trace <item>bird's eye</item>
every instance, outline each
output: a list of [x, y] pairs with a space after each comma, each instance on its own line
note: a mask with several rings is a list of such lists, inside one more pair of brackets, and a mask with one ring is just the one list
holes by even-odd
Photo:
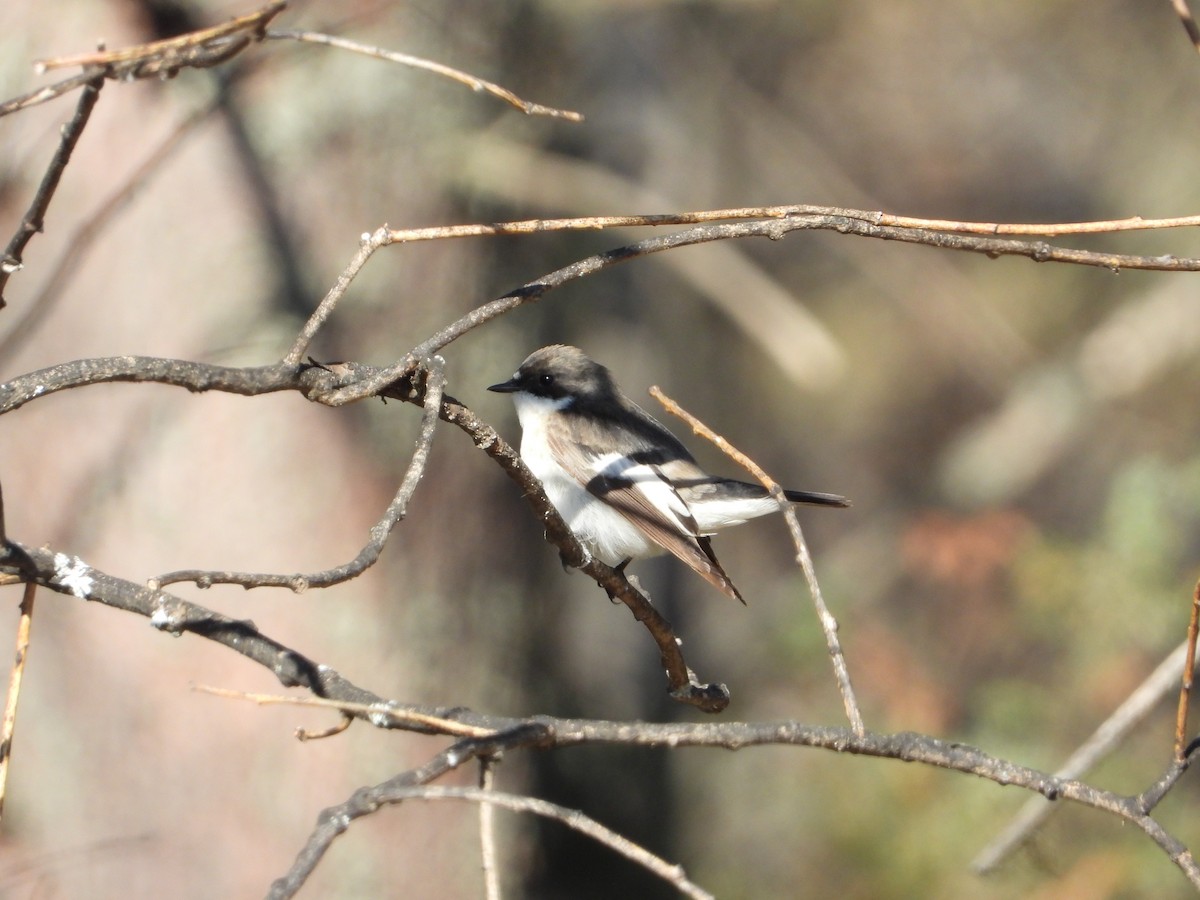
[[550, 374], [543, 374], [538, 378], [539, 383], [543, 386], [549, 386], [553, 384], [554, 380], [554, 376]]

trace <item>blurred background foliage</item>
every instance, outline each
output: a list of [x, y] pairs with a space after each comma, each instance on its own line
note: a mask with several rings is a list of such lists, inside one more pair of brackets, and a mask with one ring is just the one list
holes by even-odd
[[[1199, 212], [1200, 63], [1167, 2], [764, 0], [488, 0], [330, 3], [297, 1], [274, 25], [328, 31], [464, 68], [539, 102], [583, 111], [584, 124], [532, 118], [431, 75], [324, 48], [271, 41], [227, 68], [107, 88], [0, 319], [0, 379], [73, 358], [136, 353], [248, 365], [276, 358], [356, 248], [357, 236], [378, 227], [794, 203], [830, 204], [941, 218], [1031, 222], [1184, 215]], [[511, 404], [483, 391], [542, 343], [569, 341], [614, 367], [635, 400], [656, 382], [791, 486], [846, 493], [854, 508], [802, 516], [871, 729], [924, 731], [1051, 770], [1182, 640], [1200, 547], [1200, 460], [1195, 395], [1200, 327], [1192, 276], [1041, 265], [816, 233], [661, 253], [574, 283], [447, 348], [451, 391], [516, 439]], [[335, 740], [298, 745], [290, 729], [327, 724], [320, 714], [248, 707], [188, 692], [189, 682], [276, 691], [270, 675], [192, 637], [167, 642], [143, 622], [48, 595], [40, 605], [0, 853], [0, 894], [6, 897], [255, 896], [289, 865], [319, 809], [421, 760], [440, 742], [357, 727]], [[578, 807], [672, 860], [721, 897], [1184, 897], [1184, 879], [1144, 837], [1109, 818], [1069, 807], [997, 874], [979, 880], [967, 865], [1026, 798], [992, 784], [915, 766], [790, 749], [666, 752], [595, 748], [505, 760], [499, 785]], [[312, 571], [353, 557], [406, 465], [419, 412], [399, 404], [323, 410], [294, 397], [236, 398], [116, 384], [58, 395], [5, 418], [0, 453], [9, 533], [136, 580], [179, 567]], [[415, 504], [378, 567], [347, 586], [297, 596], [226, 589], [179, 592], [260, 628], [385, 696], [503, 713], [688, 720], [702, 715], [668, 702], [651, 641], [583, 577], [565, 574], [510, 483], [458, 434], [443, 429]], [[761, 521], [720, 538], [717, 551], [750, 602], [740, 609], [672, 561], [634, 567], [679, 630], [699, 677], [731, 685], [730, 718], [843, 722], [825, 650], [782, 527]], [[465, 310], [555, 268], [646, 234], [632, 230], [392, 246], [371, 260], [313, 351], [320, 358], [388, 362]], [[410, 804], [354, 825], [316, 873], [308, 897], [479, 897], [475, 810]], [[0, 6], [0, 94], [32, 89], [32, 59], [150, 40], [246, 11], [228, 0], [58, 0]], [[513, 897], [669, 896], [651, 877], [559, 827], [502, 814], [504, 878]], [[0, 222], [18, 223], [74, 101], [62, 100], [0, 120]], [[1092, 778], [1104, 787], [1140, 791], [1168, 762], [1173, 715], [1169, 699]], [[218, 104], [84, 248], [77, 230], [194, 109]], [[1192, 231], [1060, 241], [1128, 252], [1197, 254]], [[1194, 846], [1196, 788], [1185, 782], [1162, 807], [1166, 825]], [[71, 248], [87, 251], [51, 301], [38, 300], [58, 260]], [[693, 441], [706, 464], [730, 466]]]

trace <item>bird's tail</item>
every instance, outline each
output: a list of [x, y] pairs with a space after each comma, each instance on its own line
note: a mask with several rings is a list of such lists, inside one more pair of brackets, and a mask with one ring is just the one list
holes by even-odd
[[818, 492], [785, 490], [785, 495], [789, 501], [810, 505], [844, 508], [851, 506], [850, 501], [844, 497], [836, 494]]

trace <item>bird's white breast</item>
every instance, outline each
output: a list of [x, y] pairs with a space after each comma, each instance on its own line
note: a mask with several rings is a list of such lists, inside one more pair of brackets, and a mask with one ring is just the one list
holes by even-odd
[[658, 554], [664, 551], [621, 514], [587, 491], [581, 482], [562, 467], [551, 451], [546, 430], [551, 417], [569, 406], [571, 397], [553, 400], [522, 392], [518, 392], [512, 396], [522, 429], [521, 455], [524, 462], [542, 483], [548, 497], [583, 545], [595, 556], [610, 565], [615, 565], [628, 557], [639, 558]]

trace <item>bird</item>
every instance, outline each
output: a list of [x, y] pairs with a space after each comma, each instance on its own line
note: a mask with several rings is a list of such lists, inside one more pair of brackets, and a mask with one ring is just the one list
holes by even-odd
[[[531, 352], [509, 380], [489, 386], [486, 390], [512, 395], [522, 432], [520, 455], [528, 468], [541, 482], [547, 496], [584, 548], [594, 557], [623, 571], [630, 561], [670, 552], [724, 594], [745, 604], [745, 599], [719, 563], [709, 539], [715, 532], [781, 509], [764, 486], [705, 473], [679, 439], [623, 393], [609, 370], [572, 345], [553, 344]], [[851, 503], [838, 494], [785, 490], [786, 499], [796, 503], [843, 508]]]

